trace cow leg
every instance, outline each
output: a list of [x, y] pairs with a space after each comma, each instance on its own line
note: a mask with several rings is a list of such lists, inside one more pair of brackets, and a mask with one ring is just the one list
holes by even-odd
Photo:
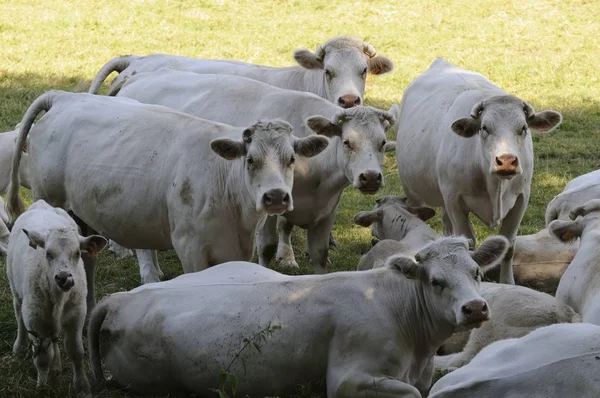
[[116, 255], [117, 259], [120, 259], [129, 257], [133, 256], [133, 251], [122, 246], [115, 242], [111, 240], [109, 240], [108, 251], [109, 251]]
[[278, 217], [277, 222], [277, 230], [279, 237], [279, 242], [276, 257], [279, 264], [286, 267], [298, 268], [299, 267], [295, 259], [291, 239], [292, 232], [294, 225], [288, 221], [285, 217]]
[[17, 333], [17, 337], [13, 346], [13, 353], [16, 354], [22, 351], [23, 348], [27, 346], [28, 341], [28, 337], [25, 325], [24, 325], [21, 307], [22, 307], [22, 302], [14, 296], [13, 303], [15, 315], [17, 322], [18, 329]]
[[334, 221], [334, 214], [332, 214], [307, 229], [307, 246], [309, 255], [314, 268], [314, 274], [322, 274], [326, 273], [326, 267], [328, 255], [329, 244], [328, 237], [332, 229]]
[[526, 198], [524, 194], [519, 195], [512, 209], [507, 214], [502, 221], [500, 229], [500, 234], [506, 237], [510, 241], [510, 246], [500, 265], [500, 272], [499, 283], [515, 284], [512, 265], [515, 246], [515, 241], [519, 226], [524, 215], [529, 198], [528, 192]]
[[258, 253], [258, 261], [260, 265], [267, 267], [273, 258], [277, 249], [277, 230], [278, 216], [268, 216], [266, 219], [263, 227], [258, 231], [256, 239], [256, 246]]
[[445, 236], [451, 236], [453, 232], [452, 225], [452, 223], [445, 208], [442, 208], [442, 212], [443, 234]]
[[[90, 255], [87, 251], [83, 251], [81, 255], [84, 265], [86, 275], [87, 293], [86, 301], [87, 307], [87, 312], [86, 319], [88, 319], [96, 303], [95, 294], [95, 270], [98, 259], [97, 255]], [[69, 213], [79, 227], [83, 236], [88, 236], [96, 233], [86, 223], [77, 216], [71, 212]]]
[[52, 342], [48, 339], [38, 339], [36, 344], [40, 344], [35, 348], [34, 360], [34, 364], [36, 368], [37, 374], [37, 386], [39, 387], [46, 384], [48, 382], [48, 378], [51, 366], [54, 360], [54, 347]]
[[[201, 239], [199, 238], [191, 238], [184, 233], [180, 238], [173, 232], [171, 236], [172, 238], [173, 246], [181, 262], [184, 273], [196, 272], [201, 271], [210, 266], [218, 264], [218, 262], [211, 262], [210, 259], [214, 257], [210, 251], [210, 245]], [[236, 252], [231, 252], [232, 248], [228, 247], [229, 251], [229, 258], [235, 258]]]
[[358, 373], [350, 371], [344, 373], [340, 379], [329, 374], [327, 377], [327, 396], [334, 398], [353, 398], [357, 397], [380, 398], [421, 398], [422, 396], [418, 389], [409, 384], [391, 377], [385, 377], [373, 375], [365, 373]]
[[421, 376], [414, 385], [420, 392], [423, 396], [427, 396], [430, 389], [431, 389], [433, 376], [434, 372], [434, 363], [433, 358], [430, 358], [427, 364], [422, 371]]
[[158, 258], [156, 250], [136, 250], [136, 256], [137, 256], [142, 284], [152, 283], [159, 282], [164, 276], [158, 264]]
[[461, 235], [471, 240], [470, 246], [474, 246], [476, 242], [476, 238], [469, 219], [469, 212], [463, 209], [457, 199], [454, 201], [445, 201], [445, 211], [444, 213], [448, 218], [452, 226], [452, 234], [457, 235]]
[[60, 354], [60, 349], [58, 341], [53, 341], [54, 357], [54, 359], [51, 367], [51, 371], [55, 374], [60, 374], [62, 370], [62, 366]]
[[68, 356], [72, 363], [74, 377], [73, 382], [75, 389], [86, 394], [90, 394], [90, 385], [84, 370], [84, 351], [82, 339], [83, 320], [76, 316], [72, 321], [64, 325], [63, 328], [65, 331], [65, 348]]

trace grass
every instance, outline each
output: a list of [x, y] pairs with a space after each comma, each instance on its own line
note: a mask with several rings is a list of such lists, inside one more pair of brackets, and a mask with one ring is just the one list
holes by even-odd
[[[522, 235], [535, 232], [544, 227], [543, 216], [546, 204], [572, 178], [600, 167], [600, 84], [597, 64], [600, 53], [600, 3], [596, 1], [496, 1], [474, 2], [469, 0], [416, 2], [380, 0], [345, 2], [316, 0], [296, 1], [166, 1], [152, 0], [120, 1], [15, 0], [0, 3], [0, 131], [12, 130], [31, 101], [48, 88], [72, 90], [80, 81], [91, 78], [106, 61], [118, 55], [128, 54], [169, 53], [208, 58], [228, 58], [277, 66], [292, 65], [292, 50], [299, 47], [314, 49], [328, 38], [340, 34], [351, 34], [371, 42], [381, 54], [395, 60], [396, 68], [392, 74], [368, 78], [366, 104], [388, 109], [391, 104], [400, 102], [403, 89], [439, 55], [456, 64], [482, 73], [506, 90], [530, 102], [537, 110], [554, 109], [564, 113], [564, 122], [559, 130], [548, 135], [533, 137], [536, 159], [531, 201], [521, 227]], [[1, 259], [0, 286], [0, 397], [69, 396], [70, 362], [63, 359], [65, 374], [51, 387], [36, 391], [34, 381], [35, 370], [30, 358], [22, 360], [13, 357], [10, 351], [16, 331], [10, 292]], [[340, 247], [330, 253], [330, 271], [351, 270], [370, 243], [370, 231], [352, 224], [352, 218], [358, 211], [371, 208], [375, 199], [348, 189], [344, 194], [334, 231]], [[139, 284], [138, 270], [133, 259], [119, 260], [104, 253], [97, 271], [97, 297], [117, 291], [128, 290]], [[386, 187], [380, 194], [402, 194], [393, 156], [388, 156], [385, 167]], [[182, 270], [173, 251], [160, 254], [161, 266], [169, 279], [178, 275]], [[298, 230], [293, 240], [301, 273], [313, 272], [303, 256], [304, 234]], [[124, 393], [112, 390], [95, 392], [96, 397], [122, 397]], [[478, 240], [491, 233], [476, 221]], [[304, 386], [299, 397], [314, 396], [310, 387]], [[442, 229], [437, 216], [431, 224], [438, 230]]]

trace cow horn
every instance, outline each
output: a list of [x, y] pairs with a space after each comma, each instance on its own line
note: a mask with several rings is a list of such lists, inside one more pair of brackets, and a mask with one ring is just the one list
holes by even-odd
[[322, 45], [318, 46], [315, 52], [315, 54], [316, 58], [320, 61], [324, 61], [323, 60], [325, 56], [325, 49]]
[[252, 141], [253, 130], [250, 128], [248, 128], [244, 130], [242, 135], [244, 143], [250, 144]]
[[471, 113], [471, 117], [474, 119], [478, 119], [484, 109], [484, 106], [483, 101], [478, 103], [472, 108]]
[[377, 52], [375, 48], [370, 44], [366, 42], [364, 42], [364, 53], [370, 57], [368, 58], [372, 58], [376, 56]]
[[346, 112], [344, 111], [340, 111], [335, 114], [334, 114], [330, 120], [330, 123], [334, 125], [337, 125], [348, 119], [348, 116]]
[[396, 120], [395, 116], [391, 113], [386, 111], [380, 111], [380, 114], [383, 120], [388, 121], [390, 125], [392, 125], [394, 124]]
[[527, 102], [523, 102], [523, 110], [525, 114], [526, 118], [528, 120], [534, 117], [535, 117], [535, 111], [533, 107], [528, 103]]

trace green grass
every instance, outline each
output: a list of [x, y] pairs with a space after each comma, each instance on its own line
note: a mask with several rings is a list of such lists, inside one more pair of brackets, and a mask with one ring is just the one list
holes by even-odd
[[[403, 89], [439, 55], [458, 65], [481, 72], [506, 90], [530, 102], [537, 110], [554, 109], [564, 113], [564, 122], [559, 130], [548, 135], [534, 137], [536, 160], [531, 202], [521, 227], [521, 234], [533, 233], [544, 227], [543, 216], [546, 204], [572, 178], [600, 167], [600, 85], [598, 67], [600, 52], [600, 3], [593, 1], [470, 1], [399, 1], [379, 0], [344, 2], [314, 0], [296, 1], [154, 1], [150, 0], [120, 1], [15, 0], [0, 3], [0, 131], [12, 130], [31, 101], [44, 91], [53, 88], [71, 90], [82, 80], [91, 79], [104, 63], [115, 56], [127, 54], [169, 53], [208, 58], [228, 58], [277, 66], [292, 65], [292, 50], [299, 47], [313, 49], [328, 38], [340, 34], [351, 34], [371, 42], [381, 54], [395, 60], [396, 68], [392, 74], [368, 78], [366, 104], [386, 108], [401, 100]], [[30, 359], [18, 360], [10, 352], [16, 329], [9, 289], [2, 260], [0, 276], [0, 397], [69, 396], [70, 362], [64, 359], [64, 376], [50, 388], [37, 391], [34, 384], [35, 370]], [[347, 189], [333, 230], [340, 246], [330, 253], [330, 271], [354, 269], [362, 251], [370, 246], [370, 231], [352, 224], [352, 217], [360, 210], [371, 208], [375, 199]], [[119, 261], [104, 253], [97, 273], [98, 297], [135, 287], [139, 282], [137, 266], [131, 259]], [[385, 170], [387, 185], [380, 194], [402, 194], [393, 156], [387, 156]], [[169, 279], [182, 273], [175, 253], [164, 252], [160, 256], [161, 266]], [[312, 272], [304, 256], [304, 234], [296, 232], [294, 242], [302, 273]], [[97, 397], [121, 397], [123, 393], [116, 391], [97, 391]], [[480, 240], [490, 233], [482, 224], [476, 223], [476, 234]], [[304, 387], [300, 397], [312, 396], [310, 388]], [[438, 230], [442, 229], [437, 216], [431, 224]]]

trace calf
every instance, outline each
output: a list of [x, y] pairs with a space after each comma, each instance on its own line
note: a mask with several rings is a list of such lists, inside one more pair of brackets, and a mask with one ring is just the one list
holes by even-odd
[[500, 227], [500, 233], [511, 241], [511, 248], [500, 266], [500, 282], [514, 284], [512, 265], [513, 250], [512, 246], [529, 200], [534, 158], [530, 128], [545, 132], [552, 131], [562, 120], [561, 114], [554, 111], [536, 112], [530, 104], [514, 96], [509, 95], [480, 74], [456, 67], [442, 59], [437, 59], [427, 70], [413, 81], [404, 92], [401, 106], [397, 108], [396, 141], [403, 144], [396, 147], [398, 170], [410, 205], [424, 204], [441, 207], [445, 234], [463, 235], [475, 242], [475, 236], [468, 215], [473, 213], [491, 228]]
[[499, 341], [483, 349], [469, 364], [446, 375], [436, 382], [430, 392], [429, 398], [480, 397], [579, 398], [600, 397], [600, 384], [598, 380], [598, 374], [600, 370], [600, 327], [593, 325], [580, 323], [554, 325], [541, 328], [522, 338]]
[[88, 380], [84, 372], [82, 334], [86, 313], [86, 278], [81, 255], [82, 250], [95, 254], [103, 248], [107, 242], [102, 236], [93, 235], [85, 238], [79, 235], [77, 225], [64, 210], [52, 207], [40, 199], [17, 219], [12, 230], [8, 248], [6, 272], [13, 296], [13, 303], [18, 329], [18, 333], [12, 352], [17, 353], [26, 348], [29, 340], [32, 344], [34, 361], [37, 371], [37, 382], [38, 386], [46, 383], [50, 369], [60, 372], [61, 366], [58, 339], [60, 333], [65, 333], [65, 348], [70, 359], [73, 363], [74, 387], [88, 395], [90, 391]]
[[[40, 96], [26, 112], [14, 159], [12, 180], [8, 196], [9, 209], [15, 214], [20, 211], [17, 170], [22, 146], [30, 130], [31, 122], [43, 110], [47, 111], [31, 130], [30, 149], [30, 166], [33, 177], [33, 195], [72, 212], [86, 226], [127, 247], [154, 250], [175, 248], [185, 272], [196, 271], [228, 260], [251, 259], [256, 227], [270, 214], [279, 214], [294, 209], [291, 193], [296, 156], [314, 156], [327, 147], [328, 138], [315, 135], [302, 139], [292, 136], [290, 124], [279, 120], [260, 120], [243, 129], [205, 120], [161, 106], [143, 104], [130, 99], [53, 91]], [[93, 307], [93, 270], [96, 258], [88, 258], [86, 268], [88, 279], [88, 308]]]
[[600, 199], [593, 199], [572, 211], [571, 218], [575, 221], [555, 220], [548, 225], [549, 230], [561, 241], [568, 241], [581, 237], [580, 248], [560, 280], [556, 293], [556, 298], [565, 303], [581, 314], [584, 322], [600, 325]]
[[[89, 332], [90, 350], [94, 375], [102, 378], [101, 358], [118, 382], [142, 392], [173, 392], [205, 394], [215, 386], [222, 369], [226, 368], [238, 378], [237, 393], [242, 396], [282, 395], [295, 390], [298, 384], [326, 377], [327, 397], [419, 397], [429, 389], [432, 375], [432, 358], [438, 346], [454, 332], [478, 326], [489, 318], [487, 304], [478, 293], [480, 271], [504, 256], [508, 243], [504, 237], [491, 237], [483, 242], [481, 248], [470, 255], [465, 238], [443, 238], [433, 242], [417, 253], [414, 260], [404, 256], [393, 256], [385, 267], [363, 272], [343, 272], [326, 275], [286, 276], [264, 268], [241, 263], [223, 264], [209, 271], [187, 276], [183, 282], [170, 281], [142, 287], [133, 292], [113, 294], [101, 302], [92, 315]], [[245, 339], [255, 339], [261, 350], [245, 353], [244, 360], [232, 360]], [[266, 329], [273, 331], [266, 339], [255, 338]], [[275, 324], [278, 330], [268, 329]]]

